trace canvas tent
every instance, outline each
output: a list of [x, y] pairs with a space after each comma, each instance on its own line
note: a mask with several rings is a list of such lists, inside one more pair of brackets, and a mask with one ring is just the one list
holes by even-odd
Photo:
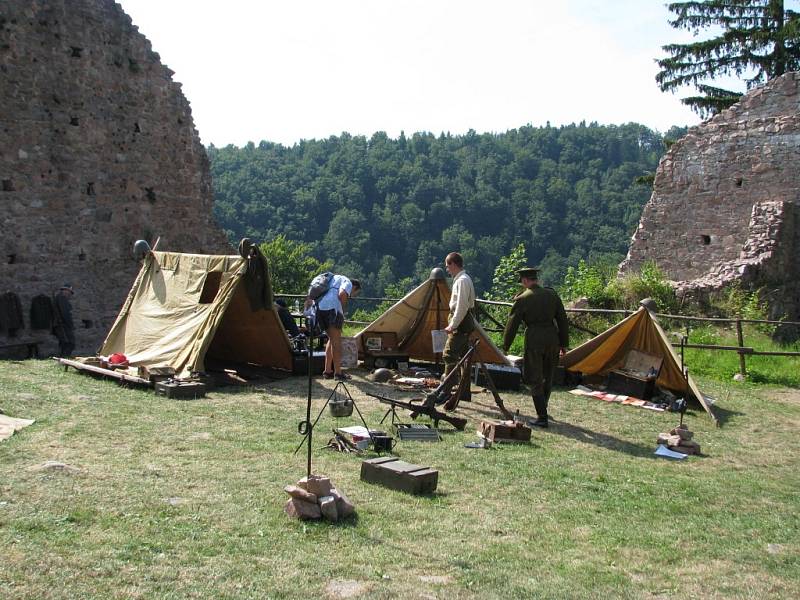
[[611, 370], [620, 366], [631, 349], [664, 358], [656, 383], [660, 387], [695, 400], [717, 421], [708, 401], [691, 378], [683, 375], [679, 360], [664, 331], [646, 308], [642, 306], [638, 311], [594, 338], [567, 353], [562, 359], [561, 364], [569, 371], [592, 375], [605, 375]]
[[[450, 290], [442, 270], [438, 268], [433, 270], [429, 279], [410, 292], [355, 336], [360, 356], [364, 355], [366, 340], [372, 335], [382, 335], [391, 332], [396, 338], [398, 351], [408, 355], [410, 359], [433, 362], [441, 359], [441, 355], [433, 352], [431, 331], [443, 329], [447, 325], [449, 313]], [[484, 363], [510, 365], [508, 360], [499, 348], [492, 342], [483, 328], [478, 324], [470, 339], [480, 339], [476, 358]]]
[[290, 342], [274, 307], [266, 260], [256, 249], [249, 259], [238, 256], [218, 256], [152, 251], [144, 258], [143, 265], [119, 314], [100, 350], [99, 355], [122, 353], [129, 359], [131, 366], [171, 366], [179, 377], [206, 370], [206, 362], [213, 359], [228, 364], [249, 364], [288, 371], [292, 371], [292, 351]]

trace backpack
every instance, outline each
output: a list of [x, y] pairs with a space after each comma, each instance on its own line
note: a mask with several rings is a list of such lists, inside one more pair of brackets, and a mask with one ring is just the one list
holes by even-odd
[[308, 297], [316, 302], [329, 290], [334, 274], [331, 272], [323, 272], [313, 278], [310, 284], [307, 295]]

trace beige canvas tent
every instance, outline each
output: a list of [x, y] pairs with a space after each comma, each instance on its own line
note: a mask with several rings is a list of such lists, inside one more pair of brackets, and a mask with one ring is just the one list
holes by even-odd
[[[413, 360], [433, 362], [441, 358], [441, 354], [434, 353], [431, 331], [443, 329], [447, 325], [449, 313], [450, 289], [441, 268], [433, 269], [429, 279], [413, 290], [355, 336], [359, 351], [359, 355], [363, 357], [366, 346], [366, 340], [372, 336], [382, 336], [388, 333], [396, 337], [396, 349]], [[492, 342], [483, 328], [479, 324], [470, 338], [481, 340], [477, 352], [477, 359], [485, 363], [511, 365], [502, 351]]]
[[609, 371], [622, 365], [628, 352], [633, 349], [663, 358], [663, 362], [656, 383], [660, 387], [696, 400], [716, 422], [717, 420], [711, 409], [709, 402], [699, 389], [691, 377], [684, 377], [681, 370], [680, 361], [661, 327], [645, 307], [641, 307], [638, 311], [599, 335], [567, 353], [562, 359], [562, 365], [569, 371], [592, 375], [606, 375]]
[[179, 376], [188, 376], [192, 371], [206, 371], [206, 362], [213, 360], [228, 364], [250, 364], [288, 371], [292, 371], [292, 352], [290, 342], [274, 307], [266, 260], [256, 251], [249, 260], [240, 256], [216, 256], [153, 251], [145, 257], [142, 267], [122, 308], [99, 352], [102, 356], [122, 352], [133, 366], [171, 366]]

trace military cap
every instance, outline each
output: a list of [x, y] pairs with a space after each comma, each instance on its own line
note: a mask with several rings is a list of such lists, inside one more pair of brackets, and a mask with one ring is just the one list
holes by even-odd
[[66, 283], [61, 286], [60, 290], [64, 290], [75, 293], [74, 292], [74, 290], [71, 284], [67, 283]]
[[525, 267], [517, 271], [518, 276], [520, 280], [524, 277], [531, 279], [538, 279], [538, 275], [539, 269], [537, 268]]

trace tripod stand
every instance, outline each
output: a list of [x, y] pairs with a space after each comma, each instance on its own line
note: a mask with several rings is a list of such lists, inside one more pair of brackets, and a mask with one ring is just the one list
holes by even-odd
[[[307, 430], [301, 431], [299, 426], [298, 428], [299, 433], [304, 434], [304, 438], [296, 449], [294, 454], [296, 454], [308, 438], [308, 451], [309, 477], [310, 475], [311, 449], [311, 438], [313, 430], [325, 409], [334, 397], [338, 396], [340, 388], [342, 389], [353, 406], [362, 422], [372, 443], [372, 434], [361, 412], [347, 387], [343, 381], [339, 381], [329, 395], [313, 422], [308, 424]], [[310, 418], [310, 396], [309, 394], [308, 409]], [[309, 421], [299, 423], [302, 426]]]

